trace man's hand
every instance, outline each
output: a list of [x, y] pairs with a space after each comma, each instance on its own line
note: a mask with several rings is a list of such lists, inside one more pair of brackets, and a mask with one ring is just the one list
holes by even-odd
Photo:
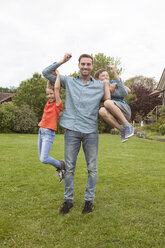
[[73, 56], [72, 55], [71, 53], [66, 53], [61, 61], [58, 62], [59, 65], [61, 65], [68, 61], [69, 60], [71, 60], [69, 59]]
[[64, 56], [63, 60], [64, 62], [63, 63], [67, 62], [69, 60], [71, 60], [69, 59], [73, 56], [72, 55], [71, 53], [66, 53]]

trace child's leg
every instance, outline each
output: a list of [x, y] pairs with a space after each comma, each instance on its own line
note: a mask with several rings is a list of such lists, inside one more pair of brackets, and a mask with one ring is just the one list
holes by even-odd
[[61, 164], [60, 161], [58, 161], [53, 158], [49, 156], [49, 153], [51, 149], [55, 136], [55, 134], [52, 130], [46, 129], [40, 129], [41, 131], [41, 135], [40, 133], [41, 139], [41, 145], [39, 146], [41, 150], [40, 153], [40, 160], [41, 162], [46, 164], [50, 164], [57, 168], [61, 168]]
[[105, 109], [106, 107], [109, 111], [110, 109], [111, 114], [118, 120], [122, 123], [126, 123], [127, 121], [125, 117], [119, 107], [115, 105], [114, 101], [112, 100], [106, 100], [104, 103]]
[[103, 119], [104, 121], [113, 127], [118, 128], [116, 129], [120, 129], [120, 125], [116, 119], [108, 110], [103, 107], [101, 109], [100, 107], [99, 114]]
[[41, 131], [39, 128], [38, 137], [38, 149], [39, 159], [41, 155], [41, 153], [42, 142], [41, 137]]

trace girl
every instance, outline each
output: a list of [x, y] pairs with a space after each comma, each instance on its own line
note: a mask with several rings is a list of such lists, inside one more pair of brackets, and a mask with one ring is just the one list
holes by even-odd
[[38, 125], [40, 128], [39, 127], [38, 144], [38, 149], [40, 161], [45, 164], [50, 164], [56, 167], [57, 172], [60, 178], [59, 182], [60, 184], [63, 180], [65, 172], [65, 162], [62, 160], [58, 161], [51, 157], [49, 155], [55, 136], [55, 132], [57, 128], [57, 121], [59, 114], [63, 108], [63, 106], [60, 95], [60, 75], [58, 71], [56, 69], [55, 73], [57, 76], [54, 86], [48, 81], [46, 89], [46, 96], [48, 100], [48, 101], [45, 106], [43, 115], [41, 120]]

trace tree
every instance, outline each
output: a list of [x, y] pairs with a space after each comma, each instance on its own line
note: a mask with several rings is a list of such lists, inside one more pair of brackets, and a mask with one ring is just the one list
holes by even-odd
[[117, 69], [118, 74], [120, 75], [122, 71], [122, 68], [119, 68], [119, 67], [121, 63], [119, 58], [109, 57], [111, 56], [106, 57], [103, 53], [99, 53], [93, 56], [94, 55], [92, 55], [94, 59], [94, 67], [92, 72], [91, 75], [94, 76], [94, 73], [99, 69], [103, 68], [108, 71], [109, 75], [111, 80], [114, 79], [112, 74], [110, 72], [108, 66], [111, 65], [115, 65]]
[[6, 88], [8, 87], [3, 88], [5, 87], [0, 87], [0, 92], [9, 93], [13, 93], [17, 90], [16, 89], [15, 87]]
[[13, 102], [18, 106], [27, 105], [31, 106], [30, 107], [35, 113], [39, 121], [41, 119], [46, 101], [47, 101], [45, 92], [47, 80], [43, 78], [40, 74], [36, 73], [35, 73], [32, 78], [22, 82], [18, 88], [17, 89], [15, 94], [13, 98]]
[[132, 120], [137, 119], [134, 117], [138, 116], [138, 120], [140, 115], [142, 120], [155, 106], [162, 104], [161, 103], [161, 99], [157, 96], [152, 96], [151, 98], [150, 93], [152, 92], [156, 85], [156, 81], [152, 78], [148, 78], [141, 76], [137, 76], [127, 80], [125, 83], [131, 90], [131, 94], [128, 95], [126, 99], [127, 103], [130, 105], [132, 113]]

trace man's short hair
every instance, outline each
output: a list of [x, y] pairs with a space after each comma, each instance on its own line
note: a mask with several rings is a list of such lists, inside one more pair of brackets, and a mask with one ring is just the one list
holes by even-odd
[[86, 58], [90, 58], [92, 61], [92, 65], [93, 63], [93, 57], [91, 55], [87, 54], [84, 54], [80, 55], [80, 56], [78, 60], [80, 64], [80, 62], [81, 58], [86, 57]]
[[103, 68], [98, 70], [97, 70], [94, 75], [94, 77], [97, 81], [99, 79], [99, 75], [103, 72], [107, 70]]

